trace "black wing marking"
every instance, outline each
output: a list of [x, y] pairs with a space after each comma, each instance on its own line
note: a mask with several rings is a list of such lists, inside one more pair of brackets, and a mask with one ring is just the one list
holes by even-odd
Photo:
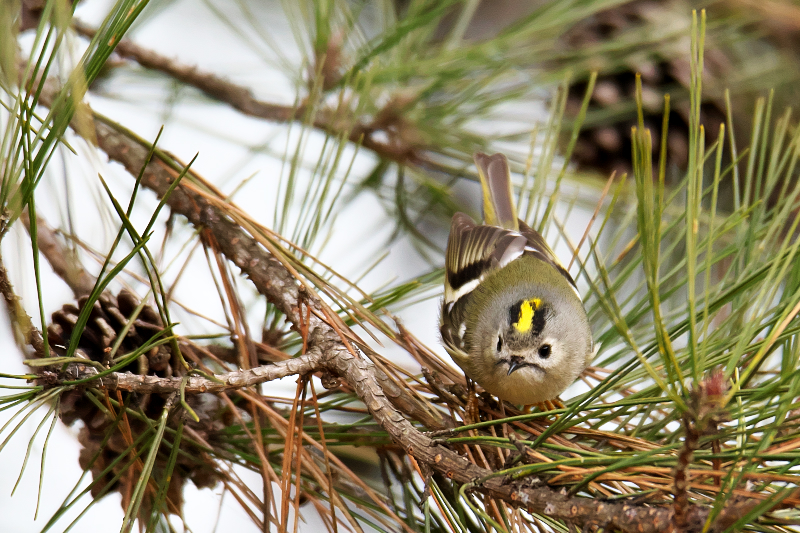
[[462, 213], [455, 213], [452, 222], [446, 257], [445, 304], [451, 304], [470, 291], [490, 272], [500, 268], [523, 254], [526, 244], [526, 238], [518, 232], [494, 226], [476, 225], [471, 218]]

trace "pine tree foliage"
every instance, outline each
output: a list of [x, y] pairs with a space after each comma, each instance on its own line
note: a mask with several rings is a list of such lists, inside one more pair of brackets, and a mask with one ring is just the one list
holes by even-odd
[[[0, 430], [0, 452], [27, 422], [37, 421], [20, 476], [32, 475], [29, 462], [52, 468], [32, 445], [47, 451], [55, 423], [78, 426], [84, 476], [41, 530], [78, 529], [84, 511], [109, 494], [120, 494], [124, 513], [120, 531], [176, 531], [183, 528], [185, 484], [222, 488], [260, 530], [294, 531], [312, 514], [330, 531], [773, 531], [796, 531], [800, 520], [800, 344], [800, 263], [798, 253], [800, 133], [790, 110], [779, 110], [772, 95], [755, 101], [749, 132], [737, 131], [729, 98], [727, 118], [709, 142], [701, 114], [705, 38], [724, 31], [724, 24], [707, 30], [705, 14], [693, 14], [691, 30], [687, 170], [668, 166], [670, 98], [664, 98], [660, 131], [646, 128], [641, 79], [636, 82], [631, 176], [611, 176], [603, 190], [571, 174], [568, 161], [587, 111], [595, 78], [590, 74], [574, 129], [562, 131], [568, 80], [553, 95], [548, 121], [532, 126], [519, 112], [573, 66], [552, 43], [568, 27], [619, 2], [546, 2], [485, 40], [465, 37], [478, 2], [421, 2], [387, 4], [327, 1], [284, 4], [301, 59], [297, 62], [264, 38], [296, 92], [293, 104], [268, 102], [245, 87], [135, 45], [125, 35], [157, 14], [146, 0], [117, 0], [97, 28], [78, 22], [68, 2], [51, 0], [40, 6], [23, 1], [18, 15], [2, 14], [2, 141], [0, 145], [0, 238], [22, 236], [37, 291], [33, 301], [19, 299], [8, 275], [16, 266], [4, 241], [0, 287], [28, 374], [2, 373], [0, 408], [10, 415]], [[468, 162], [476, 149], [507, 147], [518, 175], [518, 205], [527, 220], [574, 253], [569, 267], [579, 283], [599, 348], [593, 365], [582, 375], [583, 390], [555, 409], [526, 412], [474, 390], [438, 346], [425, 344], [394, 315], [405, 306], [439, 296], [442, 234], [459, 203], [456, 192], [462, 178], [474, 178]], [[159, 136], [149, 139], [87, 105], [117, 69], [133, 69], [191, 87], [245, 115], [280, 126], [280, 140], [256, 147], [282, 164], [273, 177], [243, 176], [223, 184], [165, 149]], [[376, 288], [342, 270], [326, 245], [348, 209], [367, 197], [379, 203], [392, 226], [376, 249], [351, 250], [364, 277], [380, 270], [386, 244], [408, 239], [427, 266], [423, 273]], [[99, 250], [89, 230], [73, 225], [70, 198], [56, 205], [69, 215], [63, 229], [53, 229], [58, 214], [41, 207], [58, 161], [100, 157], [116, 163], [119, 176], [96, 176], [96, 219], [114, 230], [109, 246]], [[217, 300], [191, 306], [180, 284], [195, 271]], [[269, 191], [267, 217], [238, 192], [263, 179]], [[566, 222], [581, 206], [595, 212], [582, 238], [574, 240]], [[75, 298], [50, 305], [51, 278], [62, 278]], [[218, 4], [209, 4], [222, 23], [249, 37]], [[489, 120], [504, 121], [504, 133], [486, 135]], [[32, 29], [33, 42], [20, 46], [19, 27]], [[259, 487], [247, 482], [244, 471], [259, 476]], [[570, 197], [577, 184], [593, 192]]]

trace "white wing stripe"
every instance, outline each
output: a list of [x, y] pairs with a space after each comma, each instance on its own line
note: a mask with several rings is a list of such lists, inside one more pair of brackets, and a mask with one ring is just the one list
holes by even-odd
[[523, 250], [512, 250], [514, 251], [506, 252], [501, 258], [499, 264], [500, 268], [504, 267], [514, 260], [518, 258], [523, 255]]
[[456, 291], [453, 294], [446, 297], [446, 301], [445, 303], [452, 306], [456, 302], [463, 296], [467, 294], [476, 288], [482, 280], [483, 276], [479, 277], [481, 278], [471, 280], [463, 285]]
[[582, 303], [582, 298], [577, 288], [571, 283], [569, 283], [569, 285], [573, 290], [577, 296], [580, 302], [581, 301]]

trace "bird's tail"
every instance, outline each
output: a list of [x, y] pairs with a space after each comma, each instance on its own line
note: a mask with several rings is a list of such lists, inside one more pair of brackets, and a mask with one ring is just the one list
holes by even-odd
[[518, 220], [513, 201], [513, 196], [509, 166], [506, 156], [500, 153], [489, 155], [482, 153], [475, 153], [474, 158], [480, 177], [483, 194], [483, 202], [484, 224], [498, 226], [515, 231], [519, 230]]

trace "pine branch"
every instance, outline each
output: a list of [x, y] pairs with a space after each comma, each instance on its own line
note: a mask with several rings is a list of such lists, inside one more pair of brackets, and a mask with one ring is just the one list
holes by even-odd
[[[441, 427], [442, 422], [432, 419], [428, 410], [364, 357], [357, 356], [347, 340], [329, 322], [330, 318], [315, 294], [305, 288], [281, 261], [268, 252], [211, 200], [212, 194], [186, 183], [179, 183], [166, 201], [174, 212], [182, 214], [194, 225], [211, 233], [221, 252], [249, 277], [259, 292], [284, 313], [297, 329], [307, 333], [308, 351], [304, 356], [266, 367], [223, 374], [210, 379], [193, 375], [185, 379], [116, 375], [98, 378], [96, 383], [112, 390], [118, 389], [167, 394], [182, 390], [186, 393], [212, 392], [239, 388], [291, 375], [327, 370], [343, 378], [354, 390], [378, 424], [388, 432], [393, 440], [420, 463], [473, 490], [525, 509], [586, 527], [593, 526], [632, 532], [669, 531], [674, 519], [674, 507], [610, 502], [568, 495], [546, 486], [530, 487], [525, 480], [511, 481], [475, 464], [417, 430], [398, 410], [432, 428]], [[132, 174], [136, 174], [146, 161], [147, 150], [138, 142], [93, 114], [98, 146], [113, 159], [123, 164]], [[157, 159], [147, 164], [141, 183], [162, 197], [179, 174], [163, 160]], [[686, 531], [701, 531], [709, 512], [704, 506], [688, 504], [681, 519]], [[725, 518], [739, 516], [753, 506], [751, 499], [731, 501], [718, 518], [720, 524], [730, 521]], [[74, 367], [68, 379], [96, 375], [95, 369]], [[42, 102], [46, 105], [50, 92], [42, 94]], [[308, 315], [302, 310], [304, 306], [312, 311]]]
[[43, 337], [41, 333], [33, 324], [33, 322], [20, 303], [20, 298], [15, 294], [1, 255], [0, 256], [0, 292], [4, 298], [6, 310], [19, 345], [33, 348], [35, 357], [44, 357], [45, 353]]
[[[248, 88], [229, 81], [211, 73], [201, 71], [198, 67], [181, 64], [177, 61], [124, 39], [117, 44], [115, 51], [121, 57], [135, 61], [144, 68], [161, 72], [184, 84], [194, 87], [209, 97], [229, 105], [245, 115], [281, 123], [304, 119], [311, 110], [308, 102], [295, 106], [280, 105], [257, 99]], [[364, 122], [351, 118], [350, 114], [327, 108], [315, 111], [312, 123], [314, 127], [335, 137], [344, 136], [352, 142], [373, 151], [379, 156], [404, 164], [423, 165], [427, 168], [445, 170], [447, 169], [424, 154], [433, 148], [410, 141], [411, 135], [402, 134], [402, 128], [395, 127], [396, 113], [389, 108], [395, 103], [391, 102], [370, 122]], [[95, 29], [78, 20], [74, 20], [75, 32], [92, 39], [96, 33]], [[380, 141], [378, 136], [384, 136], [388, 140]]]
[[[481, 468], [447, 447], [419, 432], [390, 402], [378, 377], [380, 373], [370, 361], [356, 357], [341, 345], [337, 336], [328, 336], [319, 328], [310, 342], [314, 347], [304, 356], [262, 367], [219, 375], [212, 379], [196, 376], [180, 379], [115, 373], [95, 379], [92, 383], [112, 391], [121, 390], [177, 396], [182, 391], [186, 394], [213, 392], [242, 388], [292, 375], [304, 374], [323, 369], [336, 373], [351, 385], [376, 421], [391, 435], [392, 439], [419, 462], [460, 484], [529, 511], [588, 527], [600, 527], [633, 533], [644, 533], [670, 531], [674, 513], [673, 508], [608, 502], [572, 496], [548, 487], [527, 487], [525, 480], [509, 482], [487, 469]], [[701, 531], [710, 510], [691, 504], [685, 511], [684, 518], [687, 532]], [[753, 499], [740, 499], [728, 505], [718, 519], [719, 524], [730, 523], [754, 506]], [[97, 369], [74, 364], [55, 381], [50, 373], [44, 380], [55, 385], [65, 377], [71, 381], [97, 376]]]

